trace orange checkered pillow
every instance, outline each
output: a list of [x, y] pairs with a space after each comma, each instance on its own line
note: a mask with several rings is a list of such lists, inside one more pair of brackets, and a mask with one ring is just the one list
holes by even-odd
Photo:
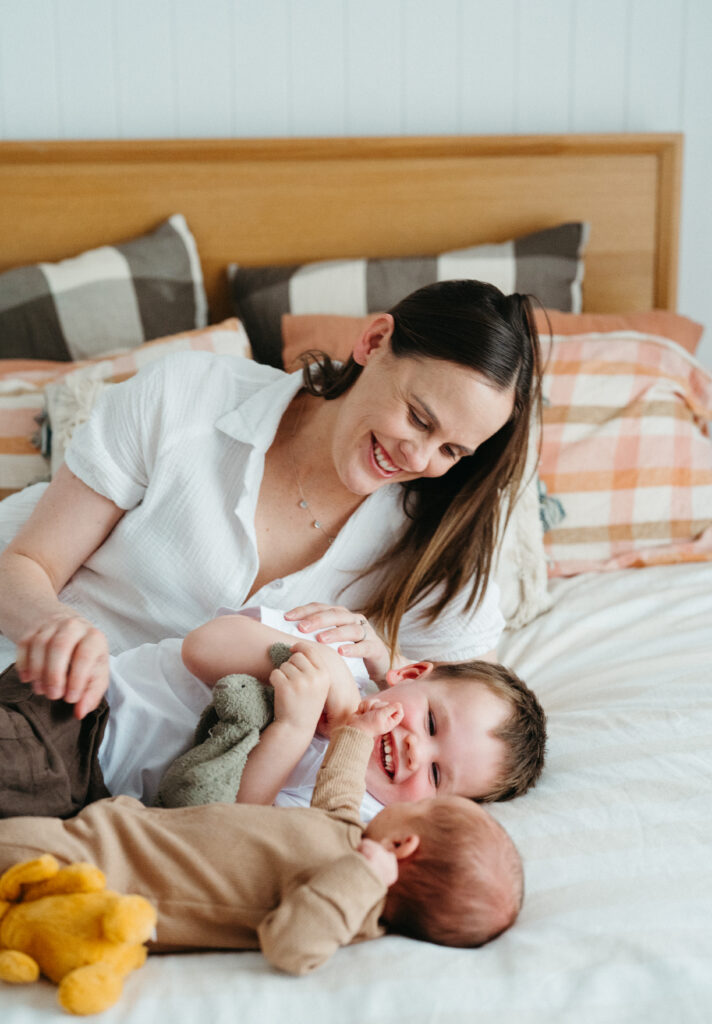
[[250, 355], [249, 343], [241, 323], [232, 317], [224, 323], [155, 340], [129, 350], [88, 360], [70, 362], [27, 359], [0, 359], [0, 499], [32, 483], [49, 478], [50, 460], [39, 451], [37, 418], [46, 406], [48, 394], [56, 394], [60, 386], [83, 376], [102, 382], [117, 382], [131, 376], [144, 364], [171, 352], [187, 349], [198, 349], [242, 355]]
[[681, 347], [661, 337], [634, 331], [553, 336], [543, 388], [548, 402], [544, 415], [540, 477], [550, 496], [560, 501], [565, 517], [544, 535], [550, 576], [564, 576], [586, 571], [712, 559], [712, 444], [707, 423], [712, 416], [712, 375]]

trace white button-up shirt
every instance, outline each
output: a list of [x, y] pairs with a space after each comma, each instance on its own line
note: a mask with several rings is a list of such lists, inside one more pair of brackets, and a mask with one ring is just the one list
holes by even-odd
[[[243, 607], [259, 569], [254, 519], [266, 456], [285, 410], [301, 386], [301, 373], [291, 374], [238, 357], [187, 351], [150, 364], [127, 382], [106, 388], [87, 422], [77, 429], [65, 457], [70, 470], [93, 489], [127, 511], [104, 542], [72, 578], [59, 596], [106, 632], [112, 653], [172, 636], [181, 636], [214, 616], [219, 606]], [[361, 608], [374, 582], [367, 578], [353, 582], [356, 574], [381, 554], [403, 528], [402, 487], [386, 484], [365, 499], [318, 562], [267, 584], [250, 596], [249, 603], [287, 609], [314, 600]], [[404, 654], [414, 659], [465, 660], [494, 649], [504, 624], [498, 606], [498, 588], [492, 582], [477, 613], [461, 611], [468, 594], [459, 595], [432, 626], [419, 623], [417, 607], [405, 615], [399, 637]]]

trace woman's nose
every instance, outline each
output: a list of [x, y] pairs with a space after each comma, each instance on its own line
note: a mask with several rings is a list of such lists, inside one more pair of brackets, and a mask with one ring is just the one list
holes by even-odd
[[419, 473], [424, 472], [428, 467], [432, 454], [430, 445], [426, 439], [416, 439], [403, 442], [401, 448], [403, 458], [409, 471]]

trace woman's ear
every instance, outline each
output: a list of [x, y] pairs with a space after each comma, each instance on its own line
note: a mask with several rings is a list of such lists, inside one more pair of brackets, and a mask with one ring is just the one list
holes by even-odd
[[392, 315], [388, 313], [383, 313], [375, 317], [366, 328], [353, 348], [353, 359], [360, 365], [365, 366], [372, 353], [378, 350], [382, 350], [389, 342], [393, 332], [394, 322]]
[[423, 661], [421, 662], [408, 664], [397, 669], [390, 669], [386, 674], [386, 682], [388, 686], [393, 686], [397, 684], [416, 680], [417, 679], [424, 678], [432, 672], [434, 667], [432, 662]]

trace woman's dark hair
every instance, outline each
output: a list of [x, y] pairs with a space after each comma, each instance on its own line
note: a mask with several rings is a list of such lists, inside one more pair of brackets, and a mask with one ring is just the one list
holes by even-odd
[[[443, 477], [415, 479], [402, 484], [407, 526], [381, 559], [365, 571], [379, 570], [380, 584], [363, 612], [381, 628], [394, 650], [402, 614], [431, 593], [434, 601], [427, 607], [426, 620], [430, 623], [463, 588], [471, 586], [467, 608], [476, 607], [483, 598], [491, 570], [503, 504], [509, 513], [512, 499], [519, 489], [526, 462], [530, 425], [539, 420], [541, 403], [541, 360], [539, 342], [530, 297], [518, 294], [506, 295], [493, 285], [473, 280], [449, 280], [428, 285], [410, 294], [389, 310], [394, 322], [390, 345], [393, 356], [444, 360], [479, 372], [500, 391], [514, 389], [513, 413], [507, 423], [472, 454], [459, 460]], [[304, 385], [309, 392], [333, 400], [354, 385], [363, 368], [351, 357], [343, 364], [334, 363], [327, 355], [312, 353], [304, 368]]]

